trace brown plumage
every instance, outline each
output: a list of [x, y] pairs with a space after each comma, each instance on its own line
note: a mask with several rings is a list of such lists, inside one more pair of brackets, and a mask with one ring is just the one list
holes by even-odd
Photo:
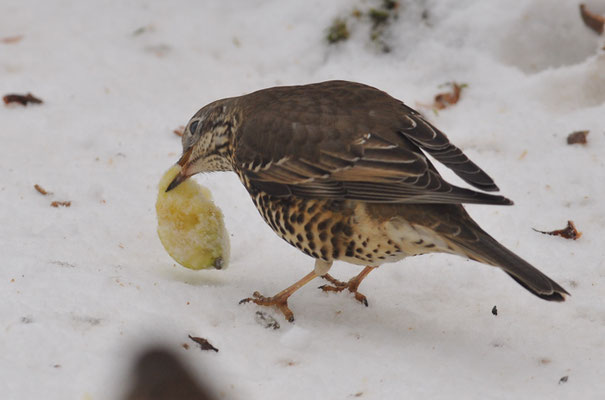
[[[397, 261], [407, 256], [435, 252], [445, 252], [459, 255], [501, 268], [532, 293], [546, 300], [562, 301], [567, 293], [562, 287], [494, 240], [471, 219], [461, 204], [466, 203], [502, 205], [513, 204], [507, 198], [452, 185], [444, 180], [426, 156], [427, 153], [451, 169], [467, 183], [483, 191], [498, 191], [497, 187], [491, 178], [451, 143], [446, 136], [415, 111], [382, 91], [362, 84], [343, 81], [331, 81], [310, 85], [270, 88], [239, 97], [220, 100], [205, 106], [190, 121], [183, 136], [182, 174], [169, 186], [169, 190], [191, 175], [204, 171], [232, 170], [238, 174], [264, 219], [278, 235], [316, 260], [314, 271], [289, 288], [270, 298], [255, 293], [254, 298], [243, 300], [279, 307], [288, 319], [294, 318], [287, 305], [287, 298], [301, 286], [317, 276], [325, 277], [331, 283], [323, 289], [340, 291], [346, 288], [355, 293], [357, 299], [367, 304], [364, 296], [357, 292], [358, 285], [372, 269], [386, 262]], [[326, 273], [335, 259], [367, 266], [362, 273], [347, 283], [339, 282]]]

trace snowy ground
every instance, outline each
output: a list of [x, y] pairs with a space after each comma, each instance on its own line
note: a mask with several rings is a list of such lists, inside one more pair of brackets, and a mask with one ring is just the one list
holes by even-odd
[[[385, 55], [369, 40], [370, 23], [365, 20], [354, 22], [349, 41], [330, 47], [325, 42], [326, 29], [334, 18], [381, 4], [377, 1], [131, 1], [3, 0], [0, 5], [0, 39], [23, 34], [21, 41], [0, 44], [0, 94], [30, 91], [44, 100], [44, 105], [0, 107], [0, 252], [3, 261], [0, 270], [0, 390], [4, 399], [118, 399], [126, 389], [133, 357], [147, 344], [160, 342], [176, 353], [223, 398], [238, 399], [545, 398], [598, 398], [605, 390], [605, 277], [604, 244], [605, 55], [603, 39], [583, 25], [575, 1], [523, 0], [511, 2], [404, 0], [385, 40], [393, 50]], [[567, 288], [573, 295], [565, 304], [554, 304], [536, 299], [499, 270], [449, 255], [422, 256], [382, 267], [361, 285], [371, 304], [366, 309], [347, 295], [326, 295], [310, 284], [290, 299], [297, 322], [288, 325], [276, 311], [268, 310], [282, 324], [279, 330], [265, 329], [254, 321], [257, 306], [236, 304], [256, 290], [272, 295], [311, 271], [312, 260], [280, 240], [260, 218], [243, 187], [231, 173], [200, 176], [197, 181], [211, 188], [225, 215], [232, 242], [232, 262], [228, 270], [192, 272], [174, 264], [157, 240], [154, 206], [158, 178], [180, 155], [180, 139], [171, 132], [209, 101], [279, 84], [311, 83], [330, 79], [356, 80], [381, 88], [424, 112], [497, 181], [503, 193], [517, 203], [512, 207], [471, 206], [468, 210], [486, 230]], [[428, 104], [449, 80], [468, 84], [459, 103], [436, 114], [418, 104]], [[561, 229], [570, 218], [584, 235], [576, 241], [538, 234], [531, 229]], [[220, 352], [200, 352], [186, 335], [206, 337]], [[565, 144], [568, 133], [590, 129], [587, 146]], [[340, 263], [332, 272], [346, 280], [360, 268]], [[49, 207], [53, 200], [71, 200], [70, 208]], [[33, 190], [36, 183], [54, 193], [46, 197]], [[605, 13], [597, 0], [587, 3], [594, 11]]]

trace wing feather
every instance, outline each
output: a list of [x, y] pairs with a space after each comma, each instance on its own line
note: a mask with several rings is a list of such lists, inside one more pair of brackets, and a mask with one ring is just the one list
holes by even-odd
[[442, 178], [423, 152], [424, 151], [448, 167], [469, 184], [487, 191], [498, 190], [491, 178], [449, 141], [446, 135], [433, 126], [418, 113], [385, 93], [371, 87], [350, 82], [334, 81], [316, 85], [273, 88], [243, 96], [241, 125], [237, 131], [235, 157], [235, 164], [253, 188], [277, 196], [297, 196], [309, 198], [350, 199], [381, 203], [446, 203], [513, 204], [509, 199], [451, 185]]

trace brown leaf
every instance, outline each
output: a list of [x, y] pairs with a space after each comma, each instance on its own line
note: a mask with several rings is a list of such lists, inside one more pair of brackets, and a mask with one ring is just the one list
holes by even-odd
[[190, 335], [188, 335], [189, 338], [200, 346], [202, 350], [211, 350], [216, 352], [220, 351], [216, 348], [212, 345], [212, 343], [211, 345], [207, 339], [199, 337], [193, 337]]
[[20, 42], [23, 38], [25, 36], [21, 35], [14, 35], [16, 36], [12, 36], [1, 38], [0, 41], [1, 42], [5, 44], [14, 44]]
[[51, 194], [53, 193], [49, 192], [40, 186], [41, 185], [35, 184], [34, 187], [39, 193], [46, 196]]
[[57, 208], [61, 206], [66, 207], [70, 207], [71, 205], [71, 201], [53, 201], [51, 204], [51, 206]]
[[590, 12], [586, 7], [585, 4], [580, 4], [579, 9], [580, 7], [580, 13], [582, 18], [585, 25], [599, 34], [602, 34], [604, 31], [605, 21], [605, 17], [601, 15]]
[[571, 145], [572, 144], [586, 144], [587, 142], [587, 136], [589, 132], [588, 130], [584, 130], [582, 131], [578, 131], [571, 133], [567, 136], [567, 144]]
[[18, 103], [25, 106], [29, 103], [39, 104], [44, 102], [42, 100], [34, 96], [30, 92], [25, 95], [17, 94], [8, 94], [3, 97], [5, 104]]
[[456, 104], [459, 100], [462, 89], [468, 85], [464, 84], [459, 84], [455, 82], [453, 82], [446, 84], [452, 87], [452, 92], [446, 92], [440, 93], [435, 96], [434, 101], [433, 108], [440, 110], [450, 106], [451, 105]]
[[532, 228], [534, 231], [545, 234], [557, 236], [560, 236], [566, 239], [570, 239], [575, 240], [579, 239], [581, 237], [582, 233], [577, 230], [573, 222], [574, 221], [569, 220], [566, 227], [564, 229], [551, 231], [542, 231]]
[[181, 137], [183, 136], [185, 128], [184, 126], [179, 126], [177, 129], [173, 130], [173, 133], [178, 136]]

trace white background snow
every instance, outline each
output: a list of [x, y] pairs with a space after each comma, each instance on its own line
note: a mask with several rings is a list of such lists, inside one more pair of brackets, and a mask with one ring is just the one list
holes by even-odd
[[[44, 100], [42, 105], [0, 107], [0, 391], [3, 399], [109, 399], [121, 397], [128, 386], [133, 359], [148, 343], [164, 343], [224, 399], [347, 399], [442, 398], [509, 399], [600, 398], [605, 391], [605, 270], [603, 236], [605, 225], [605, 56], [603, 39], [582, 24], [576, 1], [522, 0], [513, 2], [404, 0], [386, 38], [393, 51], [383, 54], [369, 39], [369, 21], [354, 22], [350, 40], [330, 47], [324, 39], [332, 19], [381, 5], [370, 1], [81, 1], [3, 0], [0, 4], [0, 38], [23, 35], [19, 43], [0, 43], [0, 94], [30, 91]], [[501, 271], [451, 255], [421, 256], [382, 266], [360, 286], [371, 304], [365, 309], [348, 294], [323, 294], [314, 281], [291, 297], [296, 322], [289, 325], [276, 310], [265, 309], [281, 323], [281, 330], [267, 330], [254, 321], [258, 306], [237, 304], [256, 290], [270, 296], [311, 271], [313, 261], [278, 238], [263, 221], [234, 174], [198, 175], [197, 181], [210, 188], [225, 216], [232, 243], [231, 266], [225, 271], [189, 271], [172, 262], [157, 238], [154, 204], [158, 179], [180, 156], [180, 139], [172, 133], [207, 102], [276, 85], [307, 83], [344, 78], [373, 85], [419, 109], [495, 179], [503, 194], [515, 201], [514, 207], [468, 206], [469, 213], [492, 235], [568, 289], [572, 295], [564, 304], [545, 302], [529, 294]], [[449, 80], [468, 84], [459, 103], [436, 114], [426, 107]], [[577, 242], [533, 232], [563, 228], [570, 218], [583, 234]], [[587, 146], [565, 144], [568, 133], [590, 129]], [[186, 335], [206, 337], [220, 352], [201, 352]], [[359, 272], [359, 267], [340, 263], [331, 272], [344, 280]], [[50, 208], [52, 200], [71, 200], [70, 208]], [[603, 2], [587, 2], [594, 12], [605, 13]], [[34, 190], [35, 183], [54, 193], [46, 198]], [[442, 171], [453, 183], [462, 184], [451, 172]]]

